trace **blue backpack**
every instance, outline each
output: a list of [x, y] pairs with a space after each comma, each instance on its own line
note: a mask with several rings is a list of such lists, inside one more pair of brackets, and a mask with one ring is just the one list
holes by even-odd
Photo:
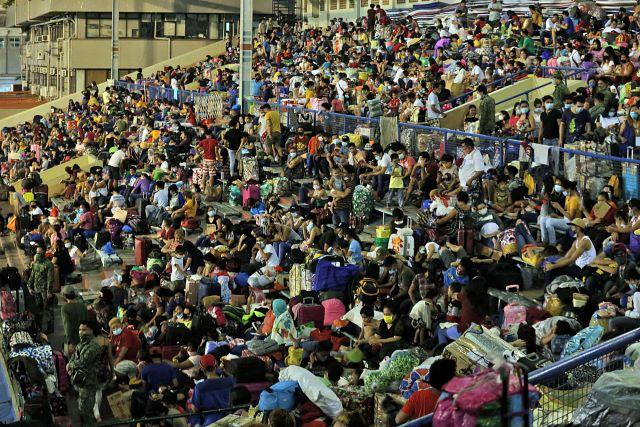
[[298, 381], [280, 381], [261, 392], [258, 407], [262, 411], [269, 411], [277, 409], [283, 409], [289, 411], [293, 410], [296, 406], [296, 393], [299, 388]]
[[569, 339], [564, 348], [561, 355], [562, 360], [563, 358], [571, 356], [580, 351], [591, 348], [599, 342], [604, 332], [604, 328], [599, 325], [594, 325], [581, 330], [574, 336]]
[[315, 273], [313, 277], [312, 290], [320, 292], [331, 290], [341, 291], [347, 288], [353, 279], [357, 277], [360, 272], [359, 266], [349, 264], [342, 266], [336, 266], [331, 260], [319, 259], [317, 265]]

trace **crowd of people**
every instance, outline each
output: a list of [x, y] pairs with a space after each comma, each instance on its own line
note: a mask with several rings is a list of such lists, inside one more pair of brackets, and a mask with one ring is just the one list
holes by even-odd
[[[314, 110], [365, 116], [398, 116], [401, 121], [434, 123], [475, 89], [481, 101], [468, 109], [463, 125], [483, 134], [505, 133], [522, 139], [528, 148], [563, 146], [600, 151], [602, 138], [609, 138], [607, 154], [622, 154], [635, 147], [640, 111], [633, 96], [639, 11], [610, 14], [586, 3], [552, 15], [531, 6], [528, 14], [503, 13], [500, 0], [492, 0], [488, 17], [470, 17], [463, 0], [451, 19], [423, 28], [410, 18], [391, 21], [382, 7], [373, 5], [357, 22], [334, 20], [325, 29], [260, 21], [256, 31], [251, 100], [262, 101], [244, 112], [238, 105], [237, 51], [230, 42], [226, 53], [190, 67], [167, 68], [148, 79], [139, 72], [136, 80], [177, 90], [196, 82], [201, 91], [227, 92], [229, 104], [221, 118], [201, 120], [190, 103], [146, 98], [144, 92], [90, 85], [77, 101], [20, 125], [1, 129], [4, 178], [21, 184], [12, 188], [13, 213], [1, 218], [31, 262], [24, 273], [9, 268], [0, 271], [4, 348], [12, 362], [19, 358], [20, 385], [31, 417], [43, 416], [33, 396], [47, 395], [55, 416], [65, 413], [64, 393], [75, 389], [81, 421], [88, 426], [108, 416], [104, 397], [120, 391], [129, 417], [175, 416], [148, 424], [205, 426], [229, 416], [247, 417], [252, 403], [265, 413], [264, 423], [271, 426], [316, 425], [355, 426], [402, 423], [444, 409], [451, 381], [492, 364], [497, 351], [511, 363], [528, 361], [532, 371], [640, 326], [640, 273], [634, 260], [640, 253], [640, 198], [627, 192], [619, 169], [611, 165], [609, 175], [583, 176], [596, 164], [539, 163], [533, 153], [505, 165], [488, 164], [477, 141], [468, 136], [455, 145], [418, 152], [399, 141], [381, 145], [374, 128], [368, 135], [335, 133], [305, 110], [296, 115], [297, 128], [286, 128], [279, 106], [284, 101]], [[554, 93], [534, 102], [521, 101], [510, 111], [496, 111], [492, 90], [553, 63], [582, 69], [588, 84], [571, 93], [565, 82], [566, 72], [554, 74]], [[78, 288], [75, 272], [113, 271], [94, 297]], [[62, 194], [50, 194], [39, 173], [68, 161]], [[59, 329], [53, 313], [60, 304], [65, 347], [53, 350], [46, 336]], [[632, 349], [626, 358], [616, 354], [597, 372], [628, 367], [639, 353]], [[103, 162], [85, 171], [73, 160], [88, 153]], [[388, 391], [407, 401], [394, 405], [373, 401]], [[134, 250], [134, 265], [113, 266], [127, 250]], [[34, 359], [41, 383], [23, 370]], [[19, 290], [26, 310], [17, 309], [11, 289]], [[381, 223], [377, 211], [391, 211], [390, 220]]]

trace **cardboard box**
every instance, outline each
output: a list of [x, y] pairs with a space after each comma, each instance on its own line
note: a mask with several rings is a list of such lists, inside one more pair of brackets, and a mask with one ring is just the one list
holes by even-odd
[[131, 419], [131, 397], [133, 393], [133, 389], [124, 393], [119, 391], [108, 396], [107, 398], [110, 408], [115, 419], [124, 420]]

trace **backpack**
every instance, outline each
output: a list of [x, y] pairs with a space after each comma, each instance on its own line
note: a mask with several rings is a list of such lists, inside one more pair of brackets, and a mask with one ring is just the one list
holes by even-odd
[[379, 292], [378, 282], [374, 279], [370, 278], [362, 278], [358, 283], [356, 290], [356, 295], [377, 296]]
[[581, 330], [575, 335], [568, 340], [561, 355], [561, 359], [571, 356], [583, 350], [589, 349], [599, 342], [604, 332], [604, 328], [599, 325], [594, 325]]
[[519, 325], [526, 322], [526, 308], [519, 304], [513, 302], [508, 304], [504, 308], [504, 319], [502, 327], [502, 331], [507, 331], [511, 330], [515, 327], [516, 331]]
[[0, 286], [4, 286], [7, 285], [13, 291], [21, 289], [22, 283], [22, 278], [17, 268], [8, 266], [0, 269]]
[[352, 200], [353, 200], [353, 207], [352, 214], [356, 216], [364, 219], [363, 222], [368, 223], [371, 213], [373, 212], [374, 204], [373, 194], [371, 190], [366, 187], [362, 185], [357, 185], [354, 189]]
[[278, 351], [280, 349], [280, 345], [274, 340], [268, 338], [264, 340], [251, 340], [246, 343], [247, 347], [249, 351], [257, 356], [260, 356]]
[[11, 291], [5, 290], [0, 290], [0, 318], [3, 320], [11, 319], [17, 317], [17, 309], [16, 304]]
[[277, 409], [283, 409], [287, 411], [292, 411], [296, 406], [296, 393], [299, 388], [299, 385], [297, 381], [280, 381], [261, 392], [258, 407], [262, 411], [269, 411]]

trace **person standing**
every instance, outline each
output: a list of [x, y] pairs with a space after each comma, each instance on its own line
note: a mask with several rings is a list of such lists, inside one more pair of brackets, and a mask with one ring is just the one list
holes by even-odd
[[554, 108], [562, 109], [563, 105], [564, 97], [570, 94], [570, 92], [567, 86], [564, 82], [563, 74], [559, 70], [553, 75], [555, 87], [552, 97], [553, 95]]
[[485, 135], [492, 135], [495, 129], [495, 100], [488, 95], [486, 86], [482, 84], [477, 87], [477, 90], [480, 95], [479, 118], [479, 124], [478, 133]]
[[538, 136], [538, 143], [551, 146], [557, 146], [559, 139], [559, 131], [562, 117], [562, 113], [556, 108], [554, 106], [553, 97], [546, 95], [543, 100], [545, 110], [540, 114], [541, 126]]
[[54, 316], [53, 309], [53, 293], [54, 267], [51, 261], [45, 258], [44, 249], [42, 246], [38, 246], [34, 257], [34, 261], [31, 265], [31, 272], [27, 284], [27, 288], [34, 299], [34, 313], [38, 327], [47, 333], [51, 333], [53, 329]]
[[499, 26], [502, 9], [502, 4], [501, 0], [492, 0], [489, 6], [489, 15], [488, 20], [491, 27], [495, 28]]
[[208, 199], [212, 197], [215, 177], [216, 173], [216, 163], [219, 158], [219, 149], [218, 142], [212, 135], [211, 130], [205, 130], [205, 138], [198, 143], [198, 148], [203, 158], [203, 162], [204, 174], [201, 186], [203, 191], [207, 196]]
[[62, 306], [61, 311], [62, 322], [65, 335], [65, 342], [67, 346], [67, 355], [69, 356], [73, 354], [80, 341], [79, 333], [78, 333], [80, 324], [88, 318], [88, 312], [85, 304], [77, 299], [77, 291], [72, 285], [68, 285], [63, 288], [62, 294], [66, 301], [66, 304]]
[[94, 338], [99, 329], [98, 325], [95, 321], [86, 320], [81, 322], [78, 330], [79, 338], [79, 343], [71, 357], [67, 366], [70, 376], [72, 384], [78, 392], [79, 411], [82, 419], [83, 425], [87, 426], [91, 426], [95, 425], [96, 421], [94, 414], [94, 407], [98, 385], [97, 373], [98, 371], [98, 363], [100, 359], [100, 347]]
[[246, 133], [240, 129], [240, 122], [239, 118], [235, 117], [229, 121], [229, 128], [223, 136], [229, 160], [229, 167], [230, 175], [234, 177], [236, 170], [236, 155], [243, 139], [249, 137]]

